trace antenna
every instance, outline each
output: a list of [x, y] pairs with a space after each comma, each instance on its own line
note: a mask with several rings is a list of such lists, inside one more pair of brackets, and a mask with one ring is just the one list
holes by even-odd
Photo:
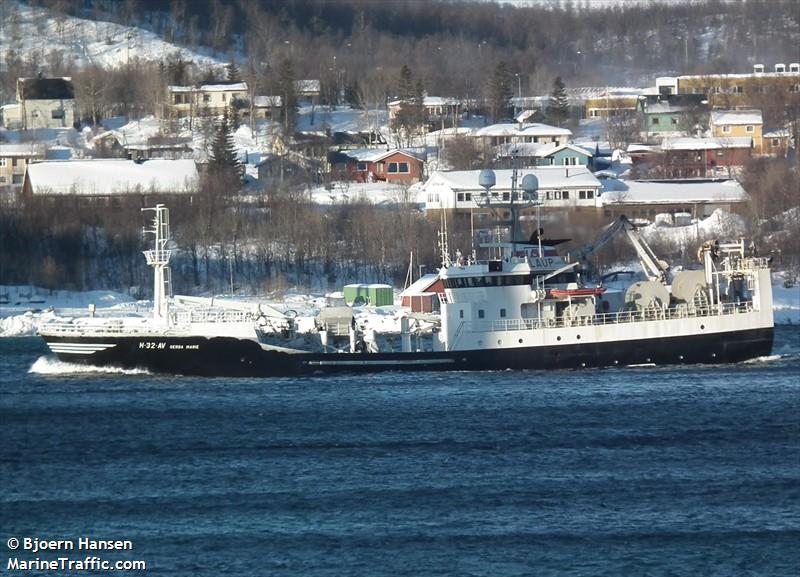
[[166, 297], [170, 277], [168, 265], [172, 251], [166, 248], [170, 238], [168, 208], [159, 203], [155, 207], [141, 209], [141, 211], [155, 211], [151, 229], [144, 228], [144, 234], [154, 234], [154, 248], [143, 252], [148, 265], [154, 268], [154, 324], [168, 324], [168, 305]]

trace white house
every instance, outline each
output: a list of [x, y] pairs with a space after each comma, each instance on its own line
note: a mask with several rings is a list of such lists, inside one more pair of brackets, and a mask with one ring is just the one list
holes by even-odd
[[[535, 174], [539, 181], [538, 197], [544, 208], [588, 207], [593, 208], [598, 207], [601, 182], [584, 166], [568, 167], [545, 166], [532, 169], [523, 169], [518, 172], [517, 200], [522, 201], [521, 181], [527, 173]], [[479, 170], [470, 171], [436, 171], [421, 188], [421, 199], [424, 203], [426, 210], [450, 210], [469, 211], [482, 207], [482, 196], [486, 192], [478, 183]], [[513, 170], [495, 170], [496, 184], [491, 190], [492, 200], [498, 202], [508, 202], [511, 197], [511, 182]]]
[[474, 131], [473, 136], [482, 139], [488, 146], [497, 146], [509, 143], [539, 143], [543, 144], [554, 143], [559, 146], [567, 143], [573, 135], [570, 130], [541, 123], [501, 123], [487, 126]]
[[17, 80], [16, 104], [4, 106], [2, 112], [4, 126], [9, 129], [20, 129], [27, 130], [61, 128], [69, 128], [73, 126], [76, 120], [76, 106], [74, 86], [70, 77], [61, 78], [21, 78]]

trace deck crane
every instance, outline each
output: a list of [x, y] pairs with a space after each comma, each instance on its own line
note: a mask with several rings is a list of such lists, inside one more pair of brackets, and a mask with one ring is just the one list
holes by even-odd
[[621, 232], [624, 231], [634, 248], [642, 266], [649, 279], [666, 285], [669, 266], [665, 261], [659, 259], [638, 232], [638, 228], [625, 216], [621, 215], [617, 220], [607, 227], [599, 237], [592, 243], [583, 246], [572, 254], [573, 258], [577, 261], [583, 261], [588, 256], [601, 248]]

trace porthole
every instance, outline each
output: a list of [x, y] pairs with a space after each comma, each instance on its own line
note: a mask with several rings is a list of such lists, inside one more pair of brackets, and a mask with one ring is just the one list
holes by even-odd
[[561, 336], [557, 336], [557, 341], [561, 341]]
[[502, 345], [502, 340], [500, 339], [498, 339], [497, 343], [498, 345]]
[[700, 327], [701, 330], [704, 330], [705, 329], [705, 325], [703, 324], [701, 324]]
[[518, 341], [520, 345], [521, 344], [523, 343], [523, 339], [519, 339]]
[[577, 335], [576, 338], [578, 340], [580, 340], [581, 336], [579, 335]]
[[679, 360], [682, 360], [680, 361], [684, 360], [684, 356], [683, 355], [679, 355]]

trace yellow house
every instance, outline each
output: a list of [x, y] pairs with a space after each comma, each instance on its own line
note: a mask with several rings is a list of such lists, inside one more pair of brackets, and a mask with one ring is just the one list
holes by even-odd
[[0, 202], [10, 202], [15, 198], [13, 194], [21, 191], [27, 166], [33, 161], [43, 159], [45, 155], [44, 146], [39, 144], [31, 143], [24, 144], [0, 144]]
[[721, 138], [751, 137], [755, 154], [764, 154], [763, 137], [763, 122], [761, 110], [718, 110], [711, 113], [710, 126], [713, 136]]
[[660, 83], [664, 90], [678, 94], [706, 94], [711, 108], [735, 108], [760, 107], [763, 100], [776, 98], [789, 103], [800, 103], [800, 63], [790, 63], [788, 66], [784, 64], [776, 64], [774, 70], [766, 71], [763, 65], [755, 65], [752, 73], [688, 75], [674, 77], [657, 78], [657, 86]]

